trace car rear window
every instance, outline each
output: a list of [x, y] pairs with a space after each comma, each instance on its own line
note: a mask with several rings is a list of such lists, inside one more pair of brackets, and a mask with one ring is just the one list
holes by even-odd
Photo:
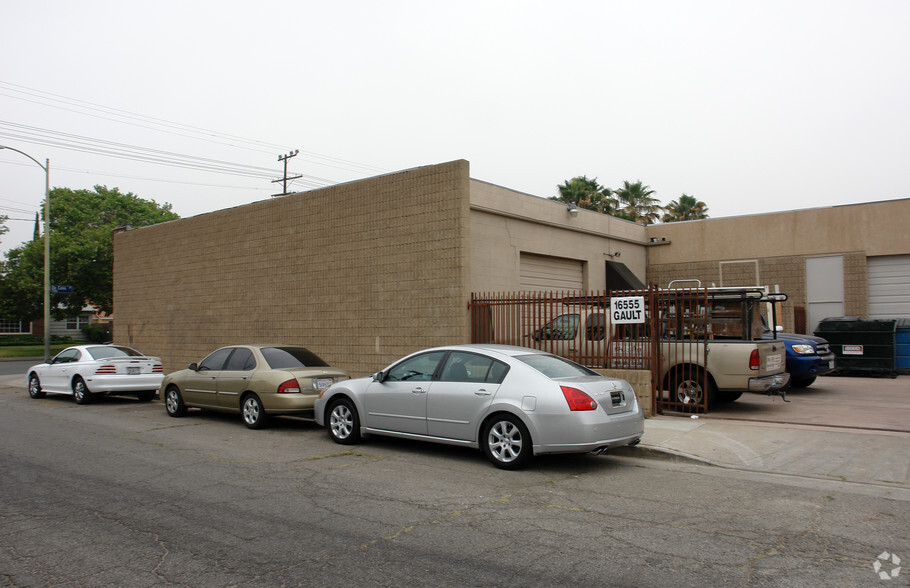
[[99, 359], [121, 357], [141, 357], [144, 355], [130, 347], [112, 346], [94, 346], [87, 348], [87, 350], [93, 359]]
[[553, 379], [586, 376], [598, 376], [596, 372], [563, 358], [557, 356], [542, 354], [517, 355], [515, 358], [540, 372], [547, 377]]
[[284, 369], [306, 367], [328, 367], [327, 363], [316, 355], [305, 348], [299, 347], [268, 347], [260, 349], [262, 354], [271, 369]]

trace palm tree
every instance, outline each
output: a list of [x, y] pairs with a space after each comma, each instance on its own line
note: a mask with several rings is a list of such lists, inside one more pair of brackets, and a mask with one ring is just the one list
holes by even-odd
[[678, 201], [674, 200], [667, 205], [665, 213], [662, 218], [662, 222], [672, 222], [703, 219], [708, 218], [708, 208], [706, 204], [693, 196], [682, 194]]
[[633, 184], [625, 180], [623, 188], [611, 192], [618, 199], [619, 211], [618, 216], [645, 225], [652, 224], [658, 220], [661, 207], [658, 199], [651, 196], [656, 192], [639, 181]]
[[615, 203], [610, 190], [600, 185], [595, 178], [589, 179], [585, 176], [578, 176], [558, 185], [559, 196], [550, 197], [551, 200], [574, 204], [578, 207], [603, 213], [610, 214], [614, 211]]

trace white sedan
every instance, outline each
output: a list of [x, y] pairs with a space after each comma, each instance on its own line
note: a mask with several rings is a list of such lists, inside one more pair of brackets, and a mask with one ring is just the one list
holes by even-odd
[[356, 444], [366, 435], [383, 435], [480, 448], [495, 466], [505, 469], [519, 468], [537, 454], [602, 452], [617, 447], [637, 444], [644, 432], [643, 415], [632, 386], [623, 379], [608, 378], [563, 358], [529, 348], [494, 345], [458, 345], [424, 350], [408, 356], [372, 376], [335, 383], [320, 395], [314, 406], [314, 421], [326, 427], [331, 440], [341, 444]]
[[113, 345], [96, 345], [75, 346], [66, 348], [48, 362], [32, 366], [27, 373], [28, 391], [31, 398], [41, 398], [47, 393], [72, 395], [78, 404], [86, 404], [99, 394], [136, 395], [141, 401], [149, 401], [153, 399], [164, 378], [163, 367], [160, 358], [147, 356], [129, 347]]

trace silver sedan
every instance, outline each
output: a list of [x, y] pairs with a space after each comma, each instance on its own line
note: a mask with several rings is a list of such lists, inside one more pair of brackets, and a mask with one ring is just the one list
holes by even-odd
[[532, 349], [498, 345], [458, 345], [423, 350], [406, 357], [370, 377], [353, 379], [335, 384], [320, 394], [313, 409], [317, 424], [326, 426], [331, 440], [341, 444], [357, 444], [366, 435], [383, 435], [480, 448], [495, 466], [505, 469], [519, 468], [537, 454], [603, 452], [612, 448], [636, 444], [643, 433], [643, 415], [631, 385], [624, 380], [606, 377], [563, 358]]

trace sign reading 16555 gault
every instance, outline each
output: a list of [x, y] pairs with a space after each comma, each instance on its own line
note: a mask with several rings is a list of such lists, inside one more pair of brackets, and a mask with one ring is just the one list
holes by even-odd
[[633, 296], [631, 297], [611, 297], [611, 323], [616, 324], [645, 323], [645, 304], [643, 296]]

